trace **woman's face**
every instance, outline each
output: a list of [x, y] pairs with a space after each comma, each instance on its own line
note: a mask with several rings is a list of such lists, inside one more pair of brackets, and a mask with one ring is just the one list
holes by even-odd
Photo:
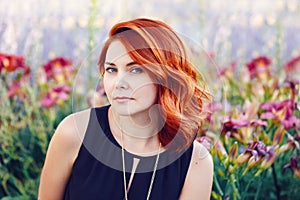
[[104, 77], [103, 79], [105, 92], [112, 107], [119, 115], [132, 115], [144, 113], [148, 113], [149, 109], [156, 103], [157, 95], [157, 86], [153, 82], [148, 73], [142, 66], [132, 60], [123, 44], [118, 40], [114, 40], [110, 45], [107, 52], [104, 64]]

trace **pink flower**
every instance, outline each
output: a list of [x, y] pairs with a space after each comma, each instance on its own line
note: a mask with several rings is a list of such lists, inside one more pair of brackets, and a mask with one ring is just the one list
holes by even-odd
[[41, 103], [42, 106], [48, 108], [49, 108], [55, 105], [55, 104], [59, 104], [68, 99], [71, 91], [70, 87], [66, 85], [62, 86], [56, 87], [55, 88], [51, 88], [46, 95], [42, 98]]
[[203, 145], [207, 150], [210, 150], [212, 143], [212, 141], [209, 137], [205, 136], [200, 136], [202, 137], [197, 137], [196, 140], [197, 141]]
[[250, 143], [249, 141], [248, 147], [243, 153], [238, 156], [237, 160], [237, 164], [241, 165], [242, 164], [249, 160], [252, 157], [254, 157], [254, 159], [258, 159], [259, 154], [261, 156], [265, 154], [266, 148], [265, 144], [263, 142], [257, 141], [251, 141]]
[[21, 87], [20, 89], [21, 84], [20, 86], [20, 81], [14, 81], [9, 87], [7, 93], [9, 98], [12, 98], [14, 96], [19, 96], [17, 95], [21, 93]]
[[248, 144], [248, 148], [245, 151], [245, 152], [239, 155], [236, 162], [237, 162], [238, 165], [240, 165], [248, 161], [248, 167], [252, 167], [258, 164], [262, 161], [261, 166], [261, 168], [265, 169], [269, 167], [275, 160], [277, 157], [277, 155], [274, 150], [274, 146], [266, 146], [263, 142], [259, 141], [252, 141]]
[[300, 136], [299, 135], [295, 137], [294, 137], [289, 134], [287, 134], [288, 138], [288, 142], [280, 147], [278, 152], [281, 153], [282, 153], [291, 149], [297, 148], [295, 149], [300, 150], [300, 146], [298, 141], [300, 140]]
[[275, 161], [278, 155], [277, 154], [276, 152], [275, 154], [275, 150], [274, 146], [267, 146], [267, 152], [265, 156], [263, 161], [262, 162], [260, 166], [262, 169], [266, 169], [270, 167]]
[[223, 105], [219, 102], [214, 101], [216, 102], [212, 102], [206, 105], [203, 109], [204, 112], [206, 112], [206, 120], [210, 122], [213, 119], [211, 119], [214, 112], [215, 112], [222, 109], [223, 106], [221, 106]]
[[271, 60], [268, 58], [264, 56], [262, 56], [254, 59], [250, 62], [245, 65], [247, 66], [250, 76], [251, 79], [257, 78], [262, 79], [266, 79], [264, 78], [270, 77], [270, 69], [269, 65], [271, 64]]
[[233, 62], [231, 63], [227, 66], [217, 71], [217, 75], [220, 76], [225, 76], [229, 78], [233, 77], [235, 68], [236, 68], [237, 64], [236, 62]]
[[223, 126], [221, 131], [221, 135], [225, 135], [232, 136], [233, 134], [234, 133], [242, 127], [245, 127], [249, 125], [249, 121], [245, 118], [241, 117], [241, 118], [237, 120], [233, 119], [230, 118], [232, 117], [226, 116], [223, 122]]
[[87, 98], [87, 102], [90, 107], [97, 107], [102, 106], [106, 104], [107, 104], [107, 99], [105, 93], [105, 92], [103, 84], [100, 84], [96, 90], [97, 91], [92, 91], [88, 92]]
[[27, 83], [26, 82], [30, 81], [29, 80], [29, 75], [24, 75], [22, 78], [21, 76], [19, 80], [14, 80], [9, 84], [7, 92], [9, 98], [14, 98], [12, 97], [17, 96], [21, 98], [21, 99], [25, 99], [26, 95], [26, 93], [22, 88], [22, 86]]
[[299, 95], [298, 92], [297, 85], [299, 85], [299, 80], [294, 80], [288, 77], [287, 77], [285, 81], [284, 82], [284, 86], [289, 87], [291, 91], [291, 98], [289, 99], [294, 100], [297, 94]]
[[251, 120], [250, 125], [253, 126], [266, 126], [269, 124], [267, 122], [260, 119], [253, 119], [255, 120]]
[[295, 117], [293, 114], [294, 111], [297, 106], [297, 103], [292, 100], [288, 99], [280, 102], [271, 102], [263, 103], [260, 108], [266, 111], [262, 113], [260, 117], [262, 119], [273, 119], [277, 120], [284, 126], [286, 130], [290, 129], [294, 127], [299, 127], [300, 125], [300, 119]]
[[299, 156], [297, 157], [293, 157], [291, 158], [289, 163], [284, 166], [283, 169], [284, 171], [289, 168], [293, 170], [294, 174], [300, 179], [300, 167], [298, 163], [299, 161], [300, 156], [299, 158]]

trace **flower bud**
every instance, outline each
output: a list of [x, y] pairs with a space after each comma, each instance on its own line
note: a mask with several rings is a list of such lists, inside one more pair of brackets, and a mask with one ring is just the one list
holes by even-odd
[[239, 155], [236, 161], [237, 164], [240, 165], [244, 164], [247, 160], [248, 161], [251, 156], [252, 155], [248, 152], [244, 152], [244, 153]]
[[266, 169], [270, 167], [274, 162], [276, 160], [277, 156], [276, 154], [271, 155], [273, 156], [267, 157], [262, 161], [262, 162], [260, 166], [262, 169]]
[[262, 157], [260, 156], [256, 158], [254, 157], [256, 156], [251, 156], [248, 162], [248, 167], [250, 168], [256, 166], [258, 163], [259, 165], [260, 160], [261, 162]]
[[296, 177], [300, 179], [300, 169], [298, 168], [293, 170], [295, 175], [296, 175]]
[[230, 149], [229, 154], [229, 160], [232, 161], [237, 157], [238, 153], [238, 144], [239, 143], [235, 142]]

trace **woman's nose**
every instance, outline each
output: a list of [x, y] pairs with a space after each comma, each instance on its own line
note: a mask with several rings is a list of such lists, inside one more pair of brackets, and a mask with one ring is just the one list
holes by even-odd
[[119, 74], [117, 77], [115, 85], [117, 89], [127, 89], [129, 88], [128, 77], [127, 78], [126, 74]]

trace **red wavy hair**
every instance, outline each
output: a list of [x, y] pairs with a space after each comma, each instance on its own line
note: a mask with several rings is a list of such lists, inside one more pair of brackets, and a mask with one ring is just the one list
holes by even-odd
[[204, 119], [203, 105], [204, 101], [209, 100], [210, 95], [205, 89], [205, 85], [201, 75], [188, 60], [186, 48], [181, 40], [171, 27], [160, 21], [142, 18], [138, 18], [130, 21], [118, 23], [112, 27], [109, 34], [109, 38], [104, 45], [99, 58], [98, 65], [100, 69], [100, 73], [104, 74], [104, 64], [107, 50], [112, 41], [118, 39], [126, 48], [130, 57], [136, 62], [143, 65], [158, 86], [158, 103], [161, 108], [161, 114], [166, 119], [165, 124], [159, 134], [159, 139], [163, 146], [173, 147], [176, 151], [180, 151], [188, 147], [194, 139], [201, 126]]

